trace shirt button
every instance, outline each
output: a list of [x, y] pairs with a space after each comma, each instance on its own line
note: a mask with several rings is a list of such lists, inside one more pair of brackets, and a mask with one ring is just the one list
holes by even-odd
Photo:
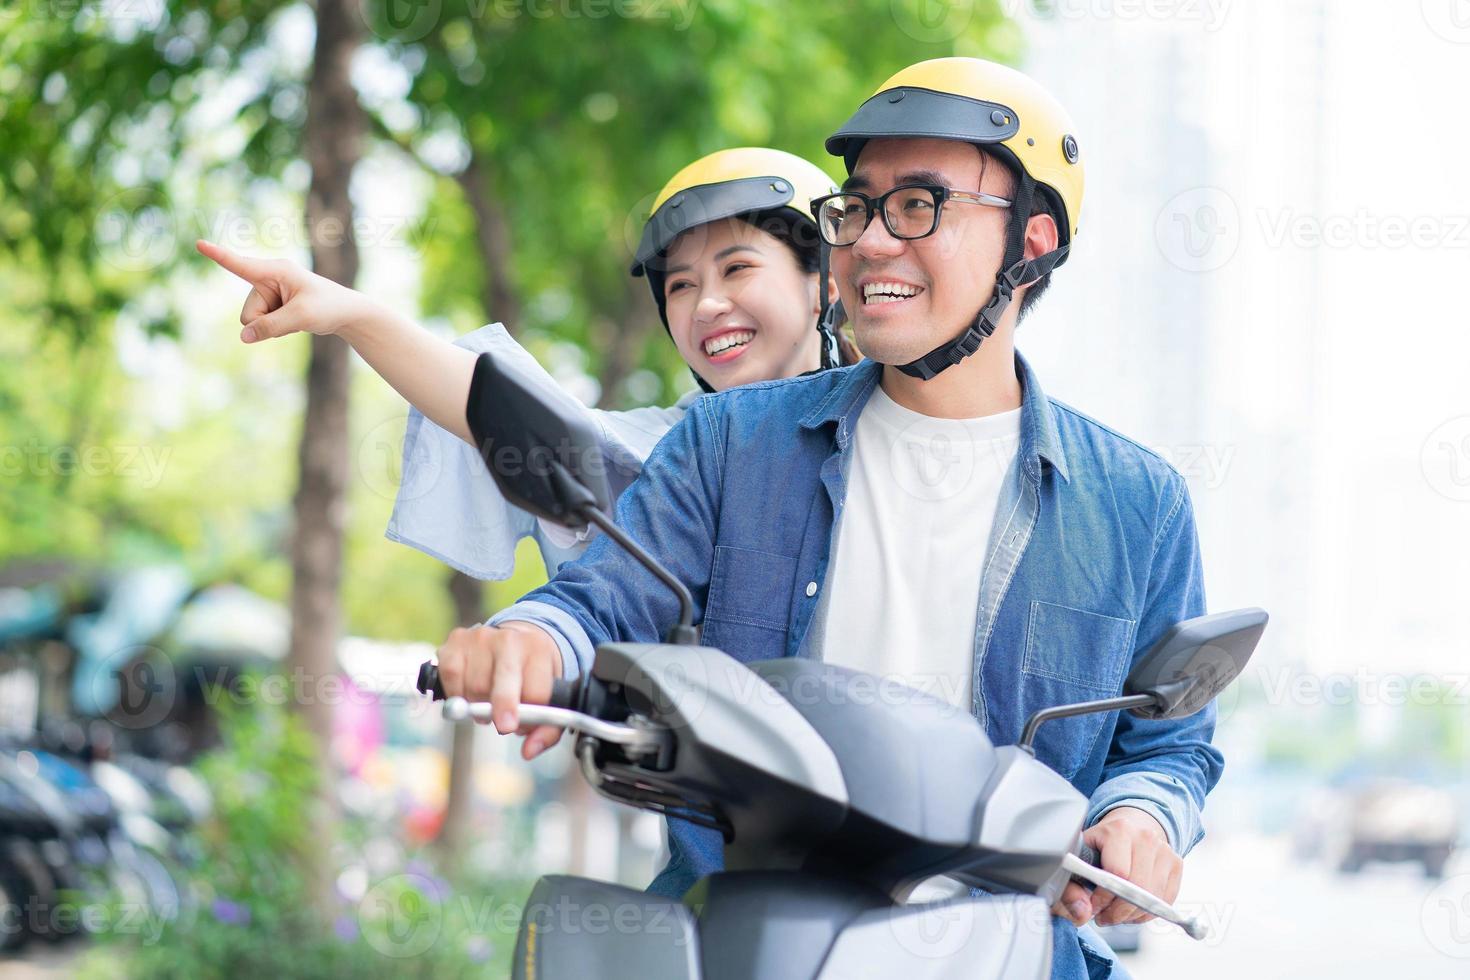
[[818, 584], [814, 581], [807, 583], [805, 592], [807, 597], [812, 597], [816, 595], [818, 588]]

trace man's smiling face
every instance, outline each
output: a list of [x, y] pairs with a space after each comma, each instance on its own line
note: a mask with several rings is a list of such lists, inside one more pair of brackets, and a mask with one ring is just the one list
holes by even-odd
[[[938, 229], [929, 237], [911, 240], [894, 239], [878, 213], [854, 245], [832, 249], [832, 269], [859, 348], [867, 357], [890, 365], [910, 362], [958, 335], [989, 300], [1004, 253], [1008, 210], [951, 202], [944, 205]], [[844, 189], [875, 197], [901, 184], [926, 183], [1009, 198], [1014, 180], [1007, 168], [969, 143], [936, 139], [873, 139], [866, 144]]]

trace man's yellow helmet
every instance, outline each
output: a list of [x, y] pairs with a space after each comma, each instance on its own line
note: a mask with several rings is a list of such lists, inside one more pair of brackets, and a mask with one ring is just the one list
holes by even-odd
[[[1040, 279], [1065, 261], [1078, 228], [1084, 188], [1084, 169], [1072, 119], [1056, 99], [1033, 79], [1009, 67], [976, 58], [950, 57], [913, 64], [889, 78], [826, 143], [827, 151], [843, 158], [850, 174], [867, 140], [881, 138], [933, 138], [973, 143], [1003, 161], [1017, 176], [1005, 255], [994, 295], [965, 333], [911, 364], [898, 366], [907, 374], [928, 379], [975, 351], [997, 326], [1017, 287]], [[1023, 262], [1024, 231], [1037, 195], [1041, 194], [1057, 221], [1059, 240], [1057, 250]]]

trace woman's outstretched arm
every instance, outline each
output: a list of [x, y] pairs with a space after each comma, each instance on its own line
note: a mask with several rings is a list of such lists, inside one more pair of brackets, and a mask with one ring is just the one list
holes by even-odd
[[202, 239], [195, 244], [200, 252], [253, 287], [240, 312], [242, 341], [251, 343], [296, 332], [341, 336], [396, 391], [427, 418], [466, 442], [475, 442], [466, 422], [465, 411], [476, 355], [435, 336], [422, 327], [356, 291], [318, 275], [291, 261], [249, 258]]

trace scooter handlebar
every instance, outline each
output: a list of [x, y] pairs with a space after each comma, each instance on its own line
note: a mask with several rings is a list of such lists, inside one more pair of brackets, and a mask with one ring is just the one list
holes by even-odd
[[1079, 836], [1077, 847], [1074, 852], [1083, 862], [1093, 867], [1102, 868], [1099, 852]]
[[[418, 692], [429, 696], [435, 701], [445, 700], [445, 694], [437, 666], [433, 661], [420, 664], [416, 685]], [[573, 709], [576, 705], [579, 684], [575, 680], [569, 681], [558, 678], [553, 680], [551, 693], [547, 703], [550, 707]]]
[[420, 665], [416, 686], [420, 693], [430, 696], [431, 700], [440, 701], [445, 699], [445, 695], [439, 675], [437, 665], [431, 661], [426, 661]]
[[1203, 940], [1209, 937], [1208, 929], [1201, 921], [1178, 910], [1167, 902], [1143, 888], [1102, 868], [1098, 851], [1081, 839], [1079, 834], [1077, 847], [1063, 859], [1063, 867], [1072, 873], [1074, 878], [1088, 885], [1105, 888], [1118, 897], [1159, 918], [1177, 925], [1193, 939]]

